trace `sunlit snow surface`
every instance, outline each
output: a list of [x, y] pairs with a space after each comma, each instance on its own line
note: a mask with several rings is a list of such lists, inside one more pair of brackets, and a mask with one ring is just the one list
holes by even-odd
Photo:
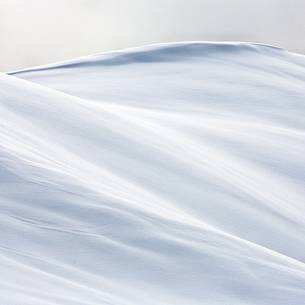
[[238, 43], [180, 43], [159, 45], [92, 56], [64, 63], [0, 75], [0, 305], [271, 305], [305, 305], [305, 57], [268, 46]]

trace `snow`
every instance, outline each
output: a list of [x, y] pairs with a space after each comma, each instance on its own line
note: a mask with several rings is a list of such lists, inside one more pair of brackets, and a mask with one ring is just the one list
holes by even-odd
[[302, 305], [305, 296], [305, 57], [269, 46], [246, 43], [215, 43], [192, 42], [156, 45], [90, 56], [62, 63], [8, 73], [0, 76], [0, 301], [4, 305], [95, 305]]

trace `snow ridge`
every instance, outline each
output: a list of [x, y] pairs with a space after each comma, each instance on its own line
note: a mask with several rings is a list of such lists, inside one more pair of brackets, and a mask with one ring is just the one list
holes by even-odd
[[276, 305], [301, 304], [305, 298], [305, 193], [304, 188], [305, 174], [305, 57], [279, 49], [262, 45], [243, 43], [214, 43], [192, 42], [157, 45], [91, 56], [62, 63], [29, 69], [0, 75], [0, 274], [0, 302], [7, 305], [63, 304], [152, 305], [158, 304], [205, 305]]

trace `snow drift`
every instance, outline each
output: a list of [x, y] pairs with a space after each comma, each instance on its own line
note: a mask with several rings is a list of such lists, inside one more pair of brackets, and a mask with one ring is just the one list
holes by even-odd
[[129, 305], [302, 305], [305, 297], [305, 57], [269, 46], [241, 43], [178, 43], [160, 45], [96, 55], [67, 62], [0, 75], [0, 86], [0, 303], [4, 305], [82, 305], [86, 304]]

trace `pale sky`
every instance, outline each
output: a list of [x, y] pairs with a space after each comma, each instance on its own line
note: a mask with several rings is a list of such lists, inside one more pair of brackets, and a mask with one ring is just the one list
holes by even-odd
[[48, 63], [104, 51], [160, 42], [199, 40], [220, 41], [224, 40], [261, 42], [278, 46], [297, 52], [305, 53], [305, 0], [0, 0], [0, 71], [6, 71]]

